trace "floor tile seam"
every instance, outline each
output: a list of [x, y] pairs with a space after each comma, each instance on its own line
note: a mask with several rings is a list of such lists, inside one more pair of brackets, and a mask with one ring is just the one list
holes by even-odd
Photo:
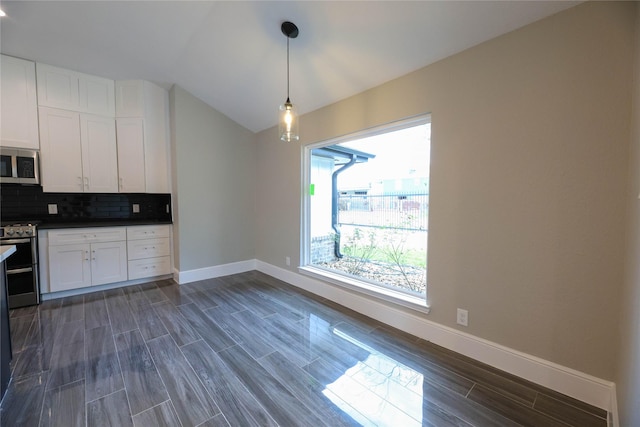
[[[363, 369], [362, 366], [359, 370], [352, 374], [348, 375], [351, 379], [363, 387], [368, 391], [372, 393], [377, 396], [384, 401], [406, 415], [410, 418], [415, 420], [420, 423], [423, 420], [418, 419], [398, 406], [393, 402], [389, 400], [372, 389], [367, 385], [352, 376]], [[401, 387], [405, 388], [407, 392], [411, 394], [416, 396], [416, 398], [421, 399], [425, 399], [425, 396], [422, 396], [419, 394], [398, 383]], [[435, 404], [435, 402], [430, 401], [430, 402]]]
[[[220, 357], [221, 361], [225, 366], [238, 380], [250, 393], [254, 398], [265, 410], [278, 425], [278, 423], [276, 419], [264, 406], [258, 397], [250, 391], [249, 387], [241, 377], [237, 376], [233, 368], [229, 366], [224, 358]], [[281, 382], [264, 368], [255, 357], [248, 352], [242, 347], [238, 345], [248, 356], [248, 357], [252, 359], [261, 366], [270, 377], [279, 384], [286, 390], [300, 403], [303, 403], [298, 399], [296, 398], [295, 394], [291, 393], [288, 388], [282, 385]], [[265, 389], [261, 387], [262, 390], [265, 396], [269, 399], [275, 404], [276, 403]], [[267, 357], [277, 351], [275, 350], [270, 353], [260, 357]]]
[[125, 387], [120, 388], [116, 390], [91, 400], [86, 400], [86, 386], [87, 382], [85, 380], [85, 404], [87, 405], [115, 394], [119, 392], [123, 391], [127, 392]]
[[[440, 377], [440, 376], [444, 377], [449, 376], [452, 378], [458, 378], [473, 383], [478, 382], [476, 378], [473, 378], [458, 370], [442, 364], [441, 360], [435, 361], [427, 358], [420, 354], [408, 352], [410, 354], [401, 354], [402, 358], [410, 360], [434, 375]], [[407, 368], [415, 371], [426, 379], [426, 375], [417, 369], [411, 366], [409, 366], [401, 362], [399, 362]], [[388, 357], [387, 354], [379, 350], [374, 349], [376, 354], [380, 354]], [[406, 352], [401, 348], [391, 350], [395, 351]], [[444, 384], [436, 383], [445, 387], [447, 387]], [[374, 340], [379, 341], [375, 337]], [[386, 342], [381, 344], [386, 345]], [[394, 347], [396, 345], [390, 344]], [[432, 383], [436, 381], [431, 380]]]
[[[211, 401], [215, 403], [215, 409], [219, 412], [212, 414], [214, 416], [222, 412], [220, 406], [216, 400], [211, 394], [200, 378], [200, 377], [195, 370], [182, 350], [182, 348], [176, 343], [174, 338], [169, 333], [169, 338], [172, 339], [178, 350], [184, 359], [184, 360], [203, 390], [209, 397]], [[205, 407], [209, 407], [207, 399], [201, 399], [202, 405]], [[161, 374], [160, 379], [162, 380], [166, 390], [168, 395], [170, 390], [167, 388]], [[149, 353], [153, 361], [155, 367], [155, 361], [150, 351]], [[201, 339], [204, 343], [208, 345], [202, 337]], [[180, 417], [178, 418], [182, 424]], [[158, 371], [159, 375], [160, 373], [159, 369]], [[172, 401], [170, 394], [169, 396]], [[197, 340], [193, 342], [200, 341]]]
[[[84, 353], [86, 340], [84, 327], [81, 331], [82, 332], [83, 338], [82, 342], [83, 342], [82, 348], [83, 352], [81, 361], [84, 366], [82, 370], [82, 378], [69, 382], [71, 383], [86, 379], [86, 358]], [[51, 381], [52, 375], [49, 375], [45, 389], [46, 391], [54, 389], [65, 385], [70, 383], [61, 384], [53, 388], [49, 388], [49, 382]], [[53, 360], [54, 350], [52, 346], [50, 363], [49, 364], [50, 370], [53, 374], [54, 369], [51, 365], [51, 361]], [[75, 340], [69, 343], [65, 343], [68, 345], [75, 343]], [[72, 321], [68, 323], [73, 323]], [[76, 322], [80, 322], [79, 320]]]
[[[133, 418], [137, 416], [146, 412], [152, 411], [155, 408], [166, 403], [172, 403], [172, 402], [171, 398], [168, 399], [163, 401], [150, 407], [139, 412], [134, 414], [132, 412], [130, 408], [130, 412], [131, 416], [133, 422]], [[128, 395], [127, 398], [128, 400]]]
[[[543, 393], [540, 394], [542, 394], [546, 397], [555, 401], [556, 402], [560, 403], [562, 405], [568, 406], [575, 410], [579, 411], [584, 414], [588, 416], [590, 416], [598, 420], [608, 421], [607, 418], [600, 417], [599, 415], [593, 413], [573, 405], [569, 403], [555, 398], [550, 396]], [[533, 409], [546, 414], [546, 413], [539, 409], [534, 406]], [[552, 415], [548, 414], [546, 415], [553, 417]]]
[[[110, 335], [115, 353], [116, 359], [118, 363], [118, 367], [124, 390], [125, 390], [125, 394], [127, 398], [127, 403], [129, 408], [129, 412], [131, 415], [131, 406], [126, 388], [126, 384], [118, 350], [112, 326], [109, 323]], [[118, 389], [120, 390], [115, 391], [111, 394], [115, 393], [123, 389]], [[86, 388], [86, 382], [85, 384], [85, 390]]]
[[35, 311], [34, 313], [26, 314], [18, 316], [14, 316], [10, 315], [9, 318], [11, 320], [15, 319], [19, 319], [30, 316], [35, 316]]
[[38, 426], [41, 425], [44, 411], [44, 403], [46, 398], [46, 394], [47, 392], [46, 387], [48, 383], [50, 375], [47, 375], [47, 378], [44, 384], [44, 389], [42, 392], [42, 398], [40, 403], [40, 407], [38, 419]]
[[220, 412], [220, 413], [204, 421], [196, 426], [194, 427], [200, 427], [205, 425], [205, 423], [206, 423], [213, 420], [213, 419], [219, 415], [220, 415], [227, 421], [227, 425], [231, 425], [230, 424], [222, 412]]
[[[490, 388], [490, 390], [513, 402], [517, 405], [520, 405], [524, 407], [533, 411], [538, 414], [551, 419], [559, 423], [568, 427], [580, 427], [569, 423], [565, 421], [557, 418], [550, 414], [544, 412], [536, 408], [527, 406], [527, 405], [510, 398], [510, 397], [506, 396], [497, 389]], [[499, 413], [499, 412], [494, 410], [490, 407], [486, 407], [494, 412]], [[477, 384], [481, 387], [489, 388], [482, 384]], [[511, 420], [507, 415], [500, 414], [503, 416]]]
[[[85, 381], [85, 377], [82, 377], [84, 378], [74, 380], [57, 386], [52, 388], [45, 387], [45, 393], [59, 391], [61, 388], [73, 385], [74, 384]], [[48, 383], [47, 381], [47, 385], [48, 387]]]
[[[27, 346], [25, 344], [27, 340], [30, 336], [31, 330], [36, 327], [36, 321], [37, 315], [36, 317], [35, 313], [31, 315], [32, 319], [27, 330], [21, 350], [18, 352], [22, 352]], [[10, 326], [11, 324], [11, 319], [10, 317], [9, 324]], [[25, 317], [27, 316], [23, 316], [21, 317]], [[19, 316], [18, 319], [20, 318]]]
[[464, 397], [468, 399], [472, 391], [475, 387], [477, 383], [473, 383], [471, 387], [467, 392]]
[[[575, 405], [570, 402], [564, 400], [558, 399], [545, 393], [544, 391], [540, 391], [539, 394], [541, 394], [548, 398], [567, 406], [569, 406], [584, 413], [592, 416], [599, 419], [607, 421], [608, 416], [606, 413], [604, 417], [599, 416], [599, 415], [580, 407]], [[586, 405], [585, 401], [580, 403], [585, 403]], [[601, 408], [597, 408], [595, 409], [599, 409]]]
[[35, 372], [31, 372], [18, 376], [12, 374], [12, 380], [22, 380], [37, 375], [41, 375], [45, 373], [49, 373], [51, 371], [49, 370], [42, 370], [40, 371]]
[[[272, 415], [259, 399], [253, 394], [245, 384], [228, 366], [222, 357], [221, 360], [222, 362], [232, 375], [235, 382], [234, 387], [240, 387], [252, 398], [256, 405], [260, 407], [269, 418], [273, 421], [275, 425], [278, 425], [275, 419]], [[250, 418], [255, 421], [256, 425], [260, 424], [259, 422], [253, 415], [246, 405], [242, 400], [238, 400], [237, 404], [245, 410], [246, 414]], [[223, 412], [221, 408], [221, 412], [224, 416], [224, 410]], [[227, 419], [226, 416], [225, 414], [225, 419]]]
[[[540, 392], [543, 387], [522, 378], [499, 369], [449, 349], [444, 348], [436, 348], [426, 349], [430, 353], [436, 353], [433, 357], [438, 359], [445, 358], [451, 358], [463, 363], [487, 372], [487, 373], [521, 387], [526, 388], [534, 392]], [[427, 340], [422, 340], [435, 346], [441, 347]]]
[[[447, 371], [459, 377], [494, 390], [504, 390], [504, 387], [495, 385], [476, 374], [463, 367], [459, 368], [449, 364], [446, 360], [442, 360], [438, 356], [437, 360], [426, 359], [422, 356], [418, 355], [424, 361], [439, 368]], [[499, 379], [505, 380], [519, 387], [526, 388], [536, 394], [536, 390], [504, 377], [490, 371], [486, 371], [490, 374], [493, 375]], [[529, 400], [523, 398], [522, 401], [530, 404]], [[482, 370], [484, 368], [471, 364], [473, 366]], [[516, 396], [515, 392], [510, 394]], [[469, 362], [461, 361], [469, 364]]]
[[[364, 388], [364, 389], [380, 398], [399, 411], [405, 414], [410, 418], [415, 420], [415, 418], [382, 396], [375, 392], [370, 389], [370, 388], [351, 376], [352, 375], [348, 375], [349, 378]], [[348, 406], [354, 409], [358, 413], [362, 415], [366, 419], [373, 423], [367, 416], [358, 411], [351, 405], [330, 389], [327, 389], [342, 401]], [[311, 373], [303, 367], [300, 367], [308, 374], [321, 384], [323, 382]], [[321, 360], [335, 367], [337, 366], [329, 361], [323, 359]], [[417, 393], [410, 391], [412, 390], [406, 390], [417, 395]], [[306, 367], [310, 365], [305, 365]], [[361, 367], [358, 371], [362, 369]]]
[[[377, 425], [365, 414], [364, 414], [358, 410], [352, 405], [330, 389], [326, 389], [330, 393], [343, 403], [343, 405], [348, 407], [352, 409], [353, 411], [354, 412], [358, 414], [372, 425]], [[353, 417], [352, 417], [347, 413], [346, 415], [351, 417], [353, 420]], [[413, 417], [409, 417], [412, 418], [413, 420]]]
[[[124, 371], [122, 368], [122, 363], [120, 359], [120, 353], [117, 346], [116, 341], [116, 334], [112, 334], [113, 338], [121, 374], [127, 399], [127, 402], [129, 406], [129, 411], [131, 415], [133, 423], [133, 414], [131, 402], [129, 396], [129, 391], [126, 386], [126, 382], [124, 376]], [[164, 381], [160, 375], [154, 360], [149, 350], [147, 343], [141, 333], [138, 329], [138, 332], [142, 338], [143, 343], [155, 370], [159, 377], [166, 392], [166, 394], [169, 398], [169, 402], [171, 399], [169, 395]], [[126, 332], [124, 332], [117, 334], [118, 335], [124, 334]], [[132, 332], [131, 330], [127, 332]]]
[[201, 337], [201, 338], [195, 341], [178, 346], [181, 350], [185, 347], [189, 345], [194, 344], [201, 341], [205, 344], [216, 354], [217, 354], [222, 351], [226, 350], [234, 346], [239, 345], [233, 338], [229, 337], [233, 342], [233, 344], [227, 345], [227, 346], [216, 351], [216, 350], [211, 347], [205, 339]]
[[533, 406], [533, 399], [530, 403], [528, 400], [515, 398], [513, 397], [518, 397], [497, 386], [487, 384], [481, 381], [476, 381], [476, 383], [479, 387], [483, 387], [497, 394], [508, 400], [523, 406], [531, 409], [535, 409]]

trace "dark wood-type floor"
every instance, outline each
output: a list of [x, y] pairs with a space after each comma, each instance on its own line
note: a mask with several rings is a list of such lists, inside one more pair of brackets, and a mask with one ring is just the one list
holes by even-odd
[[45, 302], [39, 306], [11, 311], [14, 354], [14, 378], [0, 409], [1, 426], [287, 426], [502, 426], [606, 426], [605, 412], [499, 371], [432, 344], [390, 328], [340, 306], [298, 290], [261, 273], [251, 272], [179, 286], [169, 280]]

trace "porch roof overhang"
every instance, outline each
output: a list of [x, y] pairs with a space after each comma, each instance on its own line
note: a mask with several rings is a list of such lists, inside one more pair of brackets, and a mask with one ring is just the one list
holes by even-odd
[[341, 146], [336, 144], [330, 146], [318, 148], [312, 150], [312, 155], [333, 159], [336, 165], [345, 164], [351, 162], [355, 157], [355, 163], [364, 163], [371, 159], [376, 158], [375, 154], [368, 153], [361, 151]]

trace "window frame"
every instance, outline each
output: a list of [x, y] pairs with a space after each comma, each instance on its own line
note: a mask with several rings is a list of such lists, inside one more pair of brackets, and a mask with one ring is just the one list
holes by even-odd
[[432, 123], [431, 114], [428, 113], [365, 129], [344, 135], [308, 144], [302, 147], [301, 154], [302, 191], [301, 220], [300, 265], [298, 269], [300, 273], [348, 290], [424, 313], [429, 313], [430, 309], [428, 301], [428, 283], [425, 297], [411, 295], [391, 288], [374, 284], [366, 280], [357, 278], [328, 269], [311, 265], [311, 201], [310, 197], [311, 173], [311, 155], [313, 149], [375, 136], [425, 124]]

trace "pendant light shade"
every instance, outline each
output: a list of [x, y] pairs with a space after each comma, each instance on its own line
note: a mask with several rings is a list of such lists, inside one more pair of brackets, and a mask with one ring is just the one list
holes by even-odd
[[280, 105], [279, 112], [279, 131], [280, 139], [285, 142], [299, 141], [298, 126], [298, 116], [296, 107], [291, 102], [289, 96], [289, 39], [298, 37], [299, 30], [296, 25], [287, 21], [282, 23], [281, 28], [282, 33], [287, 37], [287, 98], [284, 104]]

